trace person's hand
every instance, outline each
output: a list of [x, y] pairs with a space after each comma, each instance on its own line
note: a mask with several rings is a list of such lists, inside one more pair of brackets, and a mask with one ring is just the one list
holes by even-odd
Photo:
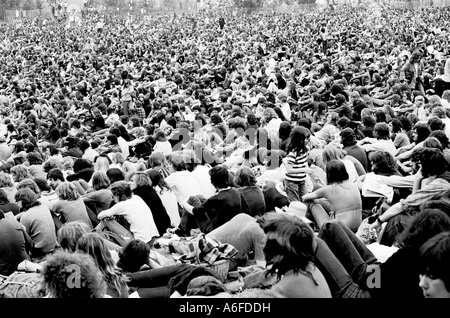
[[376, 220], [371, 224], [369, 226], [369, 233], [373, 231], [374, 229], [376, 233], [379, 234], [382, 228], [381, 227], [381, 222], [380, 224], [378, 220]]

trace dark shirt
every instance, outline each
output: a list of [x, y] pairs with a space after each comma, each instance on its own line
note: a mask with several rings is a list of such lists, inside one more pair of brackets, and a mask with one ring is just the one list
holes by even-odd
[[264, 198], [266, 207], [266, 212], [275, 211], [275, 207], [281, 208], [289, 205], [289, 201], [288, 198], [277, 190], [274, 182], [268, 182], [263, 191]]
[[199, 207], [194, 207], [193, 212], [201, 231], [206, 234], [232, 219], [236, 214], [242, 213], [242, 208], [240, 192], [235, 188], [228, 188], [230, 189], [220, 191], [208, 199]]
[[361, 132], [363, 133], [365, 137], [374, 138], [373, 133], [374, 128], [372, 127], [362, 127]]
[[344, 147], [343, 150], [345, 150], [349, 156], [351, 156], [355, 158], [361, 163], [365, 170], [366, 171], [370, 171], [369, 169], [369, 165], [366, 151], [361, 147], [355, 144], [353, 145]]
[[141, 197], [149, 207], [153, 216], [154, 221], [159, 233], [160, 233], [161, 237], [171, 225], [171, 221], [169, 216], [162, 202], [155, 189], [152, 186], [149, 185], [145, 186], [140, 186], [133, 190], [133, 193]]
[[83, 154], [83, 152], [78, 148], [72, 148], [65, 151], [62, 154], [63, 157], [72, 156], [70, 157], [82, 158]]
[[145, 142], [140, 143], [133, 147], [132, 148], [133, 155], [138, 158], [144, 158], [150, 156], [153, 150], [153, 148], [150, 142], [149, 141], [145, 141]]
[[11, 202], [7, 202], [9, 203], [0, 204], [0, 208], [4, 213], [11, 212], [15, 215], [16, 215], [20, 212], [20, 208], [19, 207], [16, 203]]
[[17, 265], [24, 260], [29, 258], [26, 249], [26, 242], [23, 230], [20, 224], [16, 222], [4, 218], [0, 220], [0, 274], [3, 275], [8, 276], [14, 272], [17, 268]]
[[242, 187], [238, 188], [241, 196], [242, 202], [242, 212], [250, 215], [254, 217], [259, 215], [263, 215], [266, 211], [265, 201], [264, 200], [264, 196], [260, 188], [256, 186], [250, 186]]
[[[378, 278], [380, 283], [378, 288], [368, 288], [371, 298], [375, 298], [398, 299], [399, 297], [403, 299], [420, 299], [424, 298], [422, 290], [419, 286], [419, 275], [417, 251], [411, 248], [401, 248], [390, 257], [386, 261], [380, 265]], [[362, 279], [362, 284], [366, 283], [374, 282], [375, 278], [371, 279], [370, 275], [376, 275], [372, 272], [366, 274], [366, 279]], [[364, 288], [368, 286], [360, 286]]]

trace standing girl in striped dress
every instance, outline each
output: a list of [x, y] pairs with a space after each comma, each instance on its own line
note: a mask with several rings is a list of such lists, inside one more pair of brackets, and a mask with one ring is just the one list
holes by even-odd
[[293, 129], [287, 148], [287, 155], [284, 160], [286, 168], [285, 183], [285, 189], [289, 202], [296, 201], [301, 201], [302, 196], [307, 193], [306, 182], [307, 174], [309, 170], [308, 165], [308, 160], [309, 150], [308, 143], [311, 133], [306, 127], [298, 126]]

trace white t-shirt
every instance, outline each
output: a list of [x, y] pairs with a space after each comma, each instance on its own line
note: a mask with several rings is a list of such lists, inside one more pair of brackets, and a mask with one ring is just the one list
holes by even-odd
[[132, 195], [131, 199], [117, 203], [112, 207], [99, 213], [97, 218], [101, 219], [117, 215], [123, 215], [130, 225], [130, 230], [136, 239], [139, 239], [145, 242], [149, 242], [154, 237], [159, 237], [160, 235], [153, 218], [151, 210], [142, 198], [137, 195]]
[[203, 196], [207, 199], [212, 196], [216, 193], [216, 188], [212, 185], [209, 173], [210, 168], [206, 166], [202, 165], [198, 165], [192, 172], [192, 173], [196, 179], [202, 189]]
[[157, 141], [155, 144], [153, 152], [158, 152], [164, 154], [164, 156], [167, 156], [171, 154], [172, 152], [172, 146], [169, 141]]
[[164, 179], [174, 192], [176, 196], [178, 201], [181, 205], [188, 200], [190, 196], [198, 195], [203, 193], [202, 189], [192, 172], [186, 171], [178, 171], [170, 174], [170, 175]]
[[165, 188], [162, 192], [160, 187], [156, 185], [155, 189], [162, 202], [162, 203], [166, 210], [170, 218], [172, 227], [178, 227], [181, 221], [181, 217], [178, 208], [178, 204], [177, 199], [174, 192], [166, 189]]

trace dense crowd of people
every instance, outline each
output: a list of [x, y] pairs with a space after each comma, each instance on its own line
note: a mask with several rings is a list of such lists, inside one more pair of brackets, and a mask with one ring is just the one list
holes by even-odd
[[450, 297], [449, 259], [450, 205], [450, 11], [447, 7], [401, 10], [368, 1], [356, 6], [341, 6], [304, 12], [224, 15], [210, 10], [188, 15], [110, 16], [89, 10], [78, 21], [67, 18], [0, 25], [0, 296], [28, 297], [10, 282], [23, 278], [43, 282], [27, 296], [53, 298], [173, 298], [177, 297], [338, 298]]

